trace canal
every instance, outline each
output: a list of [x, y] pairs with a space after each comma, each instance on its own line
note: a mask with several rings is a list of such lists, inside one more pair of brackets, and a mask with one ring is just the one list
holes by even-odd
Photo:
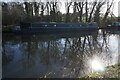
[[44, 34], [28, 35], [23, 35], [7, 34], [3, 34], [2, 39], [2, 45], [3, 49], [2, 52], [2, 74], [3, 78], [53, 78], [75, 78], [88, 73], [95, 72], [104, 72], [107, 66], [111, 65], [116, 64], [118, 63], [119, 49], [120, 32], [104, 31], [100, 30], [98, 31], [90, 32], [86, 32], [66, 33], [48, 33]]

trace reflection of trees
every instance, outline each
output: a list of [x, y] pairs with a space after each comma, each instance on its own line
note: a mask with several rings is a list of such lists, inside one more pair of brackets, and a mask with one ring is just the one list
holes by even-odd
[[[5, 64], [7, 64], [13, 60], [14, 56], [11, 50], [10, 52], [7, 51], [8, 47], [4, 47], [6, 46], [4, 45], [8, 43], [4, 42], [6, 41], [2, 41], [2, 62], [3, 66]], [[9, 45], [9, 42], [8, 44]]]
[[[110, 38], [109, 37], [110, 37], [110, 34], [107, 33], [106, 31], [102, 31], [102, 35], [98, 37], [101, 37], [102, 41], [101, 45], [100, 45], [100, 42], [97, 42], [99, 44], [100, 51], [99, 51], [102, 55], [104, 54], [103, 58], [106, 61], [105, 59], [108, 59], [109, 58], [109, 61], [111, 59], [110, 49], [109, 49], [109, 40]], [[108, 64], [108, 65], [110, 65]], [[108, 62], [109, 63], [109, 62]]]
[[21, 37], [22, 44], [21, 42], [22, 46], [21, 45], [22, 50], [21, 48], [22, 55], [22, 59], [21, 59], [23, 66], [25, 69], [26, 70], [27, 70], [33, 66], [33, 64], [34, 66], [36, 62], [35, 58], [36, 60], [36, 53], [35, 55], [37, 48], [37, 42], [32, 41], [32, 37], [22, 36]]
[[[50, 42], [49, 41], [41, 44], [42, 45], [39, 44], [40, 47], [41, 45], [39, 56], [40, 54], [41, 63], [45, 63], [43, 64], [48, 65], [50, 64]], [[45, 45], [45, 43], [46, 43], [46, 44]]]
[[[61, 39], [55, 40], [47, 40], [43, 41], [37, 37], [31, 37], [26, 39], [28, 40], [24, 40], [22, 39], [23, 43], [22, 41], [23, 46], [20, 47], [23, 47], [23, 60], [22, 60], [24, 65], [23, 68], [26, 64], [26, 68], [29, 68], [37, 64], [42, 64], [46, 66], [49, 66], [57, 64], [61, 65], [61, 69], [63, 67], [70, 69], [70, 73], [71, 72], [73, 73], [75, 77], [79, 75], [81, 72], [79, 71], [83, 71], [83, 73], [85, 73], [84, 69], [89, 67], [88, 66], [86, 63], [90, 57], [91, 58], [94, 55], [102, 55], [102, 54], [104, 51], [107, 56], [105, 57], [109, 57], [110, 56], [108, 42], [109, 40], [106, 38], [110, 36], [104, 32], [103, 33], [102, 35], [97, 35], [99, 34], [95, 33], [92, 35], [88, 35], [72, 38], [64, 38], [64, 39], [63, 43]], [[68, 74], [67, 72], [66, 74]], [[102, 41], [99, 41], [100, 40]]]
[[14, 55], [12, 54], [7, 54], [7, 50], [6, 52], [7, 48], [4, 46], [6, 45], [3, 45], [4, 44], [6, 43], [3, 42], [2, 44], [2, 48], [3, 48], [2, 53], [2, 63], [3, 65], [8, 63], [13, 60]]

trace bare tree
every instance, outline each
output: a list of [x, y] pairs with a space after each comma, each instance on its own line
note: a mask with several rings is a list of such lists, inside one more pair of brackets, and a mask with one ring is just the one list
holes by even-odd
[[101, 7], [106, 3], [104, 2], [98, 2], [97, 6], [96, 4], [96, 9], [94, 15], [94, 22], [97, 22], [100, 27], [100, 11]]
[[[50, 13], [52, 21], [56, 21], [56, 17], [57, 9], [57, 2], [51, 2]], [[53, 16], [54, 16], [54, 17], [53, 18]]]
[[88, 17], [88, 22], [91, 22], [92, 15], [95, 7], [97, 3], [95, 0], [92, 5], [93, 5], [92, 9], [91, 10], [89, 18]]
[[102, 27], [105, 26], [108, 15], [110, 12], [110, 10], [113, 4], [113, 0], [112, 1], [109, 6], [109, 2], [107, 2], [107, 9], [104, 16], [102, 22], [103, 20], [102, 25], [103, 23]]
[[70, 22], [70, 18], [69, 20], [70, 16], [69, 15], [70, 7], [72, 4], [72, 2], [67, 2], [66, 4], [65, 2], [66, 11], [67, 9], [66, 16], [66, 22]]
[[79, 16], [79, 21], [82, 22], [82, 18], [83, 12], [84, 2], [79, 2], [78, 5], [77, 10], [78, 8]]
[[85, 4], [86, 4], [85, 8], [86, 14], [86, 22], [88, 22], [88, 1], [86, 0]]
[[33, 6], [31, 2], [24, 2], [25, 8], [25, 9], [27, 16], [33, 16]]
[[34, 10], [35, 16], [39, 16], [39, 9], [40, 3], [38, 2], [33, 2], [34, 8]]
[[73, 8], [72, 21], [73, 22], [77, 22], [78, 20], [78, 16], [77, 9], [78, 3], [76, 2], [74, 2]]

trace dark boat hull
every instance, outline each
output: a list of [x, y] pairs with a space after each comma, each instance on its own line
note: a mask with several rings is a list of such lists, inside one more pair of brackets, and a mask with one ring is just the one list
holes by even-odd
[[49, 33], [53, 32], [57, 32], [55, 33], [62, 32], [76, 32], [87, 31], [91, 31], [98, 30], [98, 27], [96, 23], [21, 23], [20, 28], [21, 29], [13, 29], [12, 32], [15, 33], [27, 34], [32, 33], [32, 34], [35, 33], [48, 33], [51, 32]]
[[13, 38], [17, 41], [22, 40], [24, 42], [29, 41], [27, 40], [31, 40], [33, 42], [40, 41], [44, 41], [55, 40], [63, 38], [78, 38], [88, 36], [92, 35], [90, 36], [94, 35], [97, 35], [98, 32], [96, 31], [92, 31], [90, 32], [71, 32], [73, 33], [69, 32], [66, 32], [62, 33], [64, 32], [58, 33], [53, 34], [55, 33], [49, 33], [41, 34], [35, 35], [37, 34], [33, 35], [23, 34], [22, 36], [22, 34], [17, 36], [17, 38], [15, 33], [15, 35], [13, 34], [10, 35], [9, 33], [10, 36], [7, 35], [9, 34], [3, 34], [4, 41], [12, 40]]
[[109, 30], [120, 30], [120, 26], [107, 26], [106, 29]]
[[107, 25], [106, 29], [113, 30], [120, 30], [120, 22], [114, 22], [112, 23], [108, 25]]
[[99, 30], [96, 28], [41, 28], [39, 29], [31, 29], [17, 30], [12, 30], [13, 33], [25, 34], [29, 34], [32, 33], [30, 34], [37, 33], [48, 33], [55, 32], [53, 33], [66, 32], [86, 32], [84, 31], [88, 32], [91, 31], [89, 32]]

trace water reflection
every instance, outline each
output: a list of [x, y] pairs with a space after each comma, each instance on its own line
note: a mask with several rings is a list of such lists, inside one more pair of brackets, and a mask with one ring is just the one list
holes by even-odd
[[[96, 71], [103, 71], [106, 66], [117, 63], [118, 57], [118, 41], [120, 37], [120, 35], [119, 34], [115, 34], [104, 31], [100, 32], [96, 32], [74, 33], [67, 33], [51, 34], [31, 35], [15, 35], [3, 35], [3, 45], [2, 43], [3, 49], [3, 79], [4, 77], [11, 78], [31, 78], [50, 77], [77, 77], [80, 75], [91, 72]], [[95, 68], [95, 64], [99, 65], [99, 67]]]

